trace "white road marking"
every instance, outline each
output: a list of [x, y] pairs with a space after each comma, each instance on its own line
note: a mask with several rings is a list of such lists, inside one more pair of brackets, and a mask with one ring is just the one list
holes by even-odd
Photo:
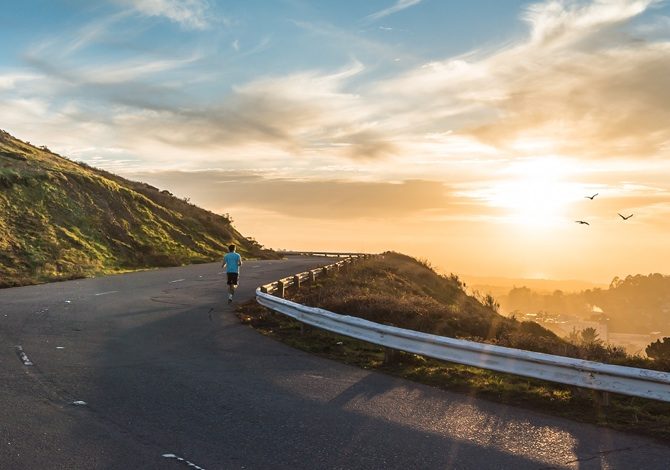
[[221, 271], [216, 274], [219, 274], [220, 275], [225, 273], [225, 271]]
[[56, 349], [63, 349], [65, 348], [61, 346], [57, 346]]
[[70, 404], [78, 406], [84, 406], [88, 404], [84, 401], [78, 400], [76, 401], [74, 401]]
[[71, 303], [71, 300], [65, 300], [65, 303]]
[[34, 364], [30, 360], [24, 351], [22, 347], [23, 346], [18, 345], [16, 348], [20, 358], [26, 367], [27, 366], [33, 366]]
[[175, 283], [184, 281], [187, 279], [179, 279], [171, 281], [168, 283]]
[[188, 466], [197, 470], [205, 470], [205, 469], [185, 459], [174, 454], [162, 454], [162, 457], [167, 458], [178, 460], [178, 461], [183, 462], [188, 465]]
[[120, 291], [114, 290], [112, 291], [108, 291], [94, 294], [95, 296], [99, 296], [106, 295], [119, 292]]

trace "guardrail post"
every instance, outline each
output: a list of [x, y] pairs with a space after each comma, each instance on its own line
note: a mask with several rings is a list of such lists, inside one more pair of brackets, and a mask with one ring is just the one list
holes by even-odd
[[267, 287], [263, 285], [263, 286], [260, 287], [261, 292], [266, 293], [268, 292]]
[[277, 284], [277, 296], [281, 298], [284, 298], [285, 296], [285, 286], [284, 282], [280, 281], [278, 281]]
[[301, 285], [300, 277], [298, 275], [294, 275], [293, 277], [294, 285], [296, 289], [299, 289]]
[[310, 270], [309, 275], [310, 273], [310, 285], [312, 285], [312, 286], [316, 284], [316, 271], [314, 270]]
[[397, 356], [397, 351], [393, 349], [385, 347], [384, 348], [384, 358], [383, 363], [387, 365], [392, 363], [396, 361], [395, 360]]
[[328, 277], [329, 271], [327, 266], [325, 266], [322, 268], [322, 272], [324, 276], [324, 277]]
[[610, 393], [605, 391], [592, 390], [592, 394], [595, 401], [597, 405], [604, 407], [609, 407], [610, 405]]

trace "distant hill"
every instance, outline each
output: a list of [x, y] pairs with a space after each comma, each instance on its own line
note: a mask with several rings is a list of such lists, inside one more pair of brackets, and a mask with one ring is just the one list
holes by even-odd
[[614, 278], [607, 289], [594, 288], [572, 293], [555, 292], [548, 294], [539, 293], [525, 286], [512, 288], [507, 296], [500, 297], [500, 301], [507, 312], [516, 311], [523, 314], [543, 312], [595, 320], [608, 325], [610, 332], [645, 334], [655, 333], [667, 335], [670, 331], [670, 276], [657, 273], [646, 275], [629, 275], [624, 278]]
[[276, 254], [240, 234], [226, 217], [207, 211], [147, 184], [129, 181], [116, 175], [75, 162], [49, 151], [46, 147], [37, 148], [0, 130], [0, 288], [144, 268], [204, 262], [220, 259], [228, 244], [235, 243], [243, 256], [277, 258]]
[[484, 294], [489, 293], [497, 298], [504, 295], [507, 295], [512, 288], [524, 286], [529, 288], [538, 293], [543, 294], [554, 293], [557, 289], [565, 293], [582, 291], [587, 289], [600, 288], [606, 288], [608, 284], [596, 283], [588, 281], [578, 280], [545, 279], [490, 277], [467, 275], [460, 275], [460, 278], [467, 283], [468, 288], [472, 291], [476, 290]]

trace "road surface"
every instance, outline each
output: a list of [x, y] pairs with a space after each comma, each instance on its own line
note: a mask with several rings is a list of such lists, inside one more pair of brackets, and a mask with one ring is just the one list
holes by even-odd
[[[669, 469], [670, 446], [656, 441], [471, 398], [314, 357], [264, 337], [238, 321], [227, 302], [221, 266], [214, 263], [19, 288], [0, 290], [0, 469], [415, 469], [546, 469], [550, 468], [609, 469]], [[256, 286], [324, 263], [322, 258], [294, 258], [284, 261], [246, 261], [236, 301], [252, 298]]]

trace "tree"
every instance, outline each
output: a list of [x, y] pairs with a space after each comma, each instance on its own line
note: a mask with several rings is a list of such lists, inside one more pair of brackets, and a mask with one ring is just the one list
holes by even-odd
[[651, 358], [655, 360], [666, 361], [670, 361], [670, 337], [665, 337], [661, 340], [658, 340], [648, 345], [645, 350], [647, 355]]
[[589, 327], [581, 330], [581, 340], [584, 345], [593, 345], [602, 343], [602, 340], [599, 339], [597, 330], [593, 327]]
[[575, 328], [574, 326], [572, 330], [566, 338], [567, 341], [571, 343], [576, 345], [578, 344], [580, 339], [579, 337], [579, 333], [576, 327]]
[[500, 305], [491, 294], [487, 294], [484, 296], [483, 303], [484, 305], [493, 311], [497, 313], [499, 312]]

